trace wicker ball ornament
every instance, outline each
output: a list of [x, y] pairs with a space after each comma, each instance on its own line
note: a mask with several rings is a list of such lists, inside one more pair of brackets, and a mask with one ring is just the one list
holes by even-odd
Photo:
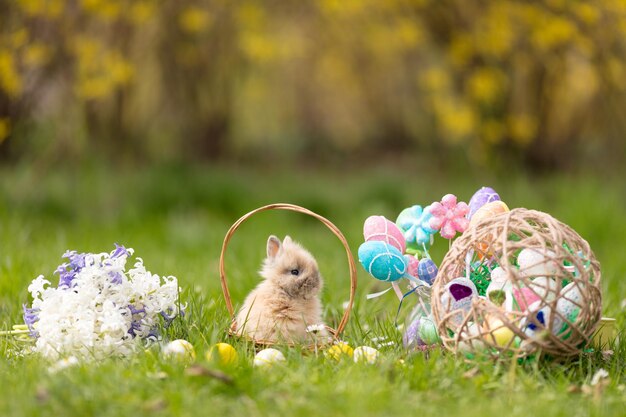
[[522, 357], [539, 353], [557, 357], [566, 357], [578, 354], [589, 341], [601, 317], [601, 275], [600, 266], [587, 242], [568, 226], [543, 212], [520, 208], [479, 220], [454, 242], [442, 262], [433, 287], [432, 298], [433, 313], [442, 342], [447, 349], [471, 358], [484, 355], [495, 357]]

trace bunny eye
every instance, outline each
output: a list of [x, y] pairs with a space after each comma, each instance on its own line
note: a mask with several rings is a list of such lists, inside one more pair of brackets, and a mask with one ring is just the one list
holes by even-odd
[[291, 275], [298, 276], [300, 272], [298, 269], [293, 269], [290, 271]]

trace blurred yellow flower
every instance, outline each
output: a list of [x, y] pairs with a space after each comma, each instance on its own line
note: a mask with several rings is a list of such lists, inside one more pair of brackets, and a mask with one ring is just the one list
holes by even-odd
[[238, 26], [248, 30], [258, 29], [258, 28], [262, 27], [266, 20], [266, 14], [263, 8], [258, 5], [251, 3], [245, 3], [236, 9], [236, 14], [237, 22]]
[[466, 33], [460, 33], [453, 38], [448, 49], [448, 53], [452, 64], [458, 67], [466, 66], [473, 54], [474, 48], [470, 36]]
[[505, 127], [500, 121], [489, 119], [490, 120], [482, 121], [480, 131], [484, 141], [490, 144], [496, 144], [501, 142], [503, 138], [505, 131]]
[[252, 60], [260, 63], [264, 63], [273, 60], [277, 55], [277, 44], [265, 34], [259, 33], [245, 33], [240, 36], [240, 46], [246, 56]]
[[31, 67], [38, 67], [46, 64], [50, 57], [50, 51], [48, 47], [42, 43], [36, 42], [27, 46], [24, 52], [23, 59], [24, 64]]
[[188, 7], [183, 10], [179, 16], [178, 21], [180, 28], [185, 32], [191, 34], [198, 34], [207, 30], [212, 22], [212, 17], [207, 10], [197, 7]]
[[499, 69], [491, 67], [482, 67], [473, 72], [467, 81], [466, 86], [467, 94], [472, 98], [480, 102], [489, 104], [494, 102], [501, 94], [503, 90], [506, 77]]
[[545, 18], [535, 23], [531, 37], [533, 44], [541, 50], [546, 51], [566, 43], [574, 38], [577, 33], [577, 30], [574, 24], [565, 18], [559, 16], [546, 14]]
[[128, 16], [131, 21], [136, 24], [140, 24], [144, 23], [155, 15], [156, 9], [154, 3], [147, 1], [134, 1], [130, 7]]
[[92, 14], [101, 18], [104, 20], [109, 21], [113, 20], [118, 17], [122, 9], [122, 5], [119, 0], [81, 0], [81, 4], [84, 9]]
[[537, 120], [529, 114], [522, 113], [520, 114], [513, 114], [508, 117], [508, 130], [511, 137], [515, 142], [521, 145], [528, 145], [534, 138], [538, 130]]
[[452, 143], [457, 143], [461, 141], [474, 133], [477, 119], [475, 112], [471, 106], [463, 102], [449, 98], [440, 99], [435, 97], [434, 104], [435, 114], [442, 132], [444, 139]]
[[421, 87], [426, 90], [435, 92], [444, 90], [449, 88], [451, 82], [450, 78], [450, 74], [442, 68], [437, 67], [430, 68], [420, 75], [418, 80]]
[[588, 25], [594, 24], [599, 21], [600, 15], [600, 11], [590, 3], [581, 2], [573, 5], [573, 11], [578, 18], [583, 22]]
[[1, 143], [10, 135], [11, 131], [11, 122], [9, 118], [5, 117], [0, 117], [0, 143]]
[[10, 51], [0, 50], [0, 89], [4, 91], [9, 97], [16, 97], [21, 94], [23, 86], [22, 79], [13, 56]]
[[29, 36], [28, 32], [25, 28], [21, 28], [8, 35], [8, 42], [13, 49], [18, 49], [22, 47], [27, 44]]
[[43, 15], [51, 18], [58, 17], [64, 9], [65, 4], [64, 0], [17, 0], [17, 5], [28, 15], [34, 16], [37, 15]]

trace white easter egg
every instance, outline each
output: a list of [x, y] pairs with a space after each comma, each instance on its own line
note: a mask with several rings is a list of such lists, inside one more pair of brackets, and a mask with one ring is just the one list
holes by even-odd
[[507, 280], [507, 274], [503, 268], [499, 266], [492, 270], [490, 274], [491, 278], [491, 282], [506, 282]]
[[479, 326], [474, 322], [468, 322], [467, 326], [463, 328], [459, 334], [459, 339], [458, 348], [460, 352], [466, 353], [470, 353], [474, 351], [481, 351], [485, 349], [485, 344], [482, 339], [481, 330]]
[[377, 349], [367, 346], [360, 346], [355, 348], [353, 354], [353, 359], [355, 363], [364, 362], [362, 363], [373, 364], [377, 361], [379, 356], [379, 352]]
[[570, 323], [574, 323], [578, 317], [583, 302], [583, 298], [578, 285], [573, 282], [564, 287], [561, 291], [561, 295], [557, 301], [556, 310], [564, 320], [563, 325], [558, 334], [564, 339], [567, 339], [572, 332], [565, 332], [569, 326], [568, 322]]
[[558, 283], [555, 279], [546, 277], [545, 276], [541, 276], [533, 279], [531, 283], [529, 284], [529, 288], [538, 296], [549, 301], [555, 299], [558, 293]]
[[545, 304], [541, 301], [537, 301], [528, 307], [527, 316], [522, 320], [521, 325], [524, 333], [530, 337], [535, 337], [540, 335], [544, 331], [549, 328], [552, 333], [556, 335], [560, 333], [564, 322], [558, 314], [552, 314], [552, 310], [550, 306]]
[[470, 280], [464, 277], [460, 277], [454, 279], [447, 284], [444, 292], [441, 297], [441, 302], [446, 312], [458, 312], [451, 316], [451, 322], [457, 326], [461, 324], [464, 319], [465, 315], [469, 313], [472, 305], [472, 300], [478, 296], [478, 292], [474, 283]]
[[[487, 298], [495, 304], [504, 306], [507, 311], [513, 311], [513, 302], [514, 300], [512, 292], [512, 286], [511, 282], [507, 281], [498, 281], [494, 282], [492, 281], [487, 288], [485, 293]], [[499, 298], [502, 292], [504, 296], [504, 300], [500, 300]], [[501, 302], [503, 304], [498, 304]]]
[[276, 349], [271, 348], [267, 348], [262, 350], [256, 354], [253, 363], [254, 366], [259, 367], [267, 367], [279, 362], [283, 362], [286, 360], [282, 352]]
[[541, 250], [526, 248], [521, 251], [518, 256], [517, 261], [520, 269], [520, 273], [528, 277], [547, 276], [553, 276], [558, 272], [559, 268], [558, 263], [554, 260], [556, 256], [554, 252], [549, 250]]
[[163, 348], [162, 352], [165, 357], [172, 359], [188, 361], [192, 361], [196, 359], [196, 354], [193, 345], [189, 342], [185, 340], [181, 339], [177, 339], [166, 344]]

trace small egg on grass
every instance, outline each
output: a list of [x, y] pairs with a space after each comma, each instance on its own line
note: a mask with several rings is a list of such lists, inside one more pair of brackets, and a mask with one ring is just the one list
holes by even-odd
[[344, 342], [340, 342], [335, 344], [328, 349], [325, 353], [326, 357], [333, 360], [340, 361], [345, 358], [349, 359], [353, 357], [354, 352], [353, 348], [348, 345], [348, 344]]
[[355, 363], [363, 363], [372, 364], [376, 363], [378, 359], [380, 354], [378, 350], [374, 348], [367, 346], [360, 346], [355, 348], [353, 352], [353, 359]]
[[260, 351], [256, 354], [253, 363], [254, 367], [270, 367], [280, 362], [284, 362], [286, 359], [282, 352], [276, 349], [272, 348], [268, 348]]
[[164, 356], [169, 359], [186, 362], [192, 362], [196, 359], [196, 355], [195, 350], [192, 344], [185, 340], [181, 339], [177, 339], [166, 344], [163, 348], [162, 352]]
[[205, 355], [207, 361], [214, 363], [220, 366], [232, 366], [238, 363], [238, 354], [234, 347], [227, 343], [217, 343], [208, 350]]

